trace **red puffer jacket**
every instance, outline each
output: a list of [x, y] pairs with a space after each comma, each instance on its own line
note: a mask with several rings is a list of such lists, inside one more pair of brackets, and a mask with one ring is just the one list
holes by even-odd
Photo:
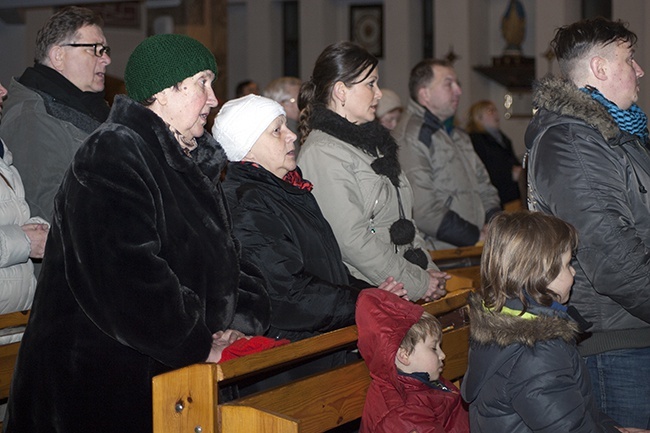
[[395, 363], [395, 357], [400, 344], [410, 327], [418, 321], [424, 309], [419, 305], [406, 301], [391, 293], [377, 289], [362, 290], [357, 302], [356, 319], [358, 330], [358, 347], [368, 367], [373, 380], [367, 394], [360, 433], [412, 433], [469, 433], [468, 415], [457, 388], [449, 382], [441, 377], [439, 381], [451, 391], [445, 391], [431, 387], [413, 377], [399, 375]]

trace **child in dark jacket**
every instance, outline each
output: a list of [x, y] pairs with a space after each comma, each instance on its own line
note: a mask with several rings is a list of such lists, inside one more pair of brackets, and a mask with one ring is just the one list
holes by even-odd
[[566, 307], [575, 273], [571, 263], [572, 253], [577, 246], [577, 232], [572, 226], [557, 218], [545, 214], [524, 211], [508, 214], [500, 214], [490, 222], [483, 250], [481, 266], [481, 287], [478, 294], [470, 297], [470, 345], [469, 366], [461, 387], [463, 397], [469, 404], [471, 433], [496, 432], [522, 433], [532, 432], [596, 433], [601, 432], [647, 432], [639, 429], [617, 427], [614, 421], [599, 411], [593, 398], [591, 384], [586, 367], [576, 348], [576, 340], [581, 328], [589, 326], [573, 307]]
[[358, 331], [358, 346], [373, 379], [368, 391], [362, 418], [360, 433], [469, 433], [468, 416], [457, 388], [451, 383], [440, 376], [445, 356], [440, 347], [442, 335], [440, 324], [435, 317], [425, 312], [422, 306], [404, 300], [392, 293], [376, 289], [368, 289], [361, 292], [357, 301], [356, 320]]

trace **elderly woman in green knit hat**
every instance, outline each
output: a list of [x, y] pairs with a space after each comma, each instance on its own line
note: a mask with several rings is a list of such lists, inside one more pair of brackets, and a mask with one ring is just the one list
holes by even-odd
[[151, 379], [155, 375], [193, 363], [219, 360], [223, 348], [240, 336], [263, 333], [269, 325], [270, 306], [264, 280], [255, 266], [240, 260], [237, 243], [232, 235], [219, 177], [227, 160], [222, 148], [203, 130], [210, 110], [218, 104], [211, 86], [218, 70], [212, 53], [195, 39], [179, 35], [157, 35], [143, 41], [133, 52], [126, 66], [125, 79], [128, 96], [117, 96], [108, 121], [91, 134], [75, 156], [57, 195], [53, 220], [29, 327], [23, 338], [11, 393], [6, 426], [9, 432], [42, 431], [152, 431]]

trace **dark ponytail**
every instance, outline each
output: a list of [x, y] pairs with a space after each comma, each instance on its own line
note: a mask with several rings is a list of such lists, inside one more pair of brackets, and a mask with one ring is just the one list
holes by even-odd
[[[378, 59], [371, 54], [364, 48], [357, 44], [348, 41], [344, 41], [330, 45], [324, 49], [316, 61], [310, 80], [303, 83], [300, 92], [298, 105], [301, 112], [299, 128], [301, 133], [301, 145], [305, 140], [312, 129], [309, 125], [314, 106], [319, 103], [328, 108], [330, 102], [332, 91], [335, 84], [340, 81], [349, 87], [364, 80], [378, 66]], [[366, 76], [361, 77], [362, 73], [370, 67], [370, 70]]]

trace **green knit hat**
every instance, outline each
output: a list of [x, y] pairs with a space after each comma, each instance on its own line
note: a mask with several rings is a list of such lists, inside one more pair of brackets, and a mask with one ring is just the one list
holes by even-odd
[[213, 54], [200, 42], [188, 36], [177, 34], [161, 34], [148, 37], [136, 47], [129, 58], [125, 70], [125, 84], [128, 95], [136, 101], [143, 101], [162, 90], [168, 88], [201, 71], [210, 70], [217, 76], [217, 65]]

